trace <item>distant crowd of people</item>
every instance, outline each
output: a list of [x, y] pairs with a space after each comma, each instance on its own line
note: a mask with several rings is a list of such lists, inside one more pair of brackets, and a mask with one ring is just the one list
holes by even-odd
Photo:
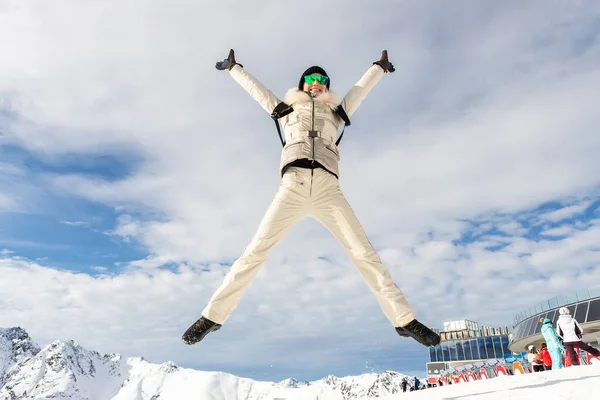
[[532, 367], [534, 372], [538, 372], [553, 369], [559, 369], [563, 367], [563, 354], [567, 357], [571, 365], [580, 365], [578, 353], [575, 349], [581, 349], [587, 352], [593, 356], [600, 357], [600, 351], [597, 349], [582, 341], [583, 330], [577, 320], [571, 316], [568, 308], [563, 307], [559, 309], [559, 317], [556, 323], [556, 329], [552, 325], [552, 321], [547, 318], [541, 320], [542, 323], [541, 332], [546, 342], [542, 343], [539, 352], [534, 345], [528, 346], [527, 358]]

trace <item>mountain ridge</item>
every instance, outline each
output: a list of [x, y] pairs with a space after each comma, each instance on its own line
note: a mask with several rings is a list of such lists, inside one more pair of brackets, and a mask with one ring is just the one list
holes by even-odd
[[102, 355], [95, 351], [83, 348], [75, 340], [57, 340], [41, 349], [21, 327], [0, 329], [0, 398], [14, 400], [20, 399], [45, 398], [79, 400], [156, 400], [175, 399], [230, 400], [235, 399], [254, 400], [291, 399], [316, 400], [325, 396], [329, 399], [346, 400], [374, 398], [401, 392], [400, 385], [405, 377], [412, 386], [413, 378], [394, 371], [362, 374], [358, 376], [338, 377], [330, 375], [316, 381], [307, 382], [290, 378], [277, 382], [257, 381], [222, 372], [200, 371], [181, 367], [169, 361], [161, 364], [152, 364], [140, 357], [124, 358], [115, 352]]

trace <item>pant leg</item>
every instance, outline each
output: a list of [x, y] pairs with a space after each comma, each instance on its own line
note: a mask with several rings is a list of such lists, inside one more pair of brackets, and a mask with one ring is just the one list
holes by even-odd
[[562, 367], [562, 357], [560, 349], [553, 349], [549, 351], [552, 361], [552, 370], [561, 369]]
[[273, 249], [291, 228], [306, 215], [306, 197], [301, 189], [300, 184], [295, 178], [295, 171], [289, 170], [283, 177], [278, 191], [260, 224], [253, 238], [239, 259], [235, 261], [225, 277], [223, 282], [213, 295], [209, 303], [202, 312], [203, 316], [216, 323], [223, 324], [237, 306], [242, 296], [249, 286]]
[[406, 325], [415, 318], [415, 313], [409, 305], [403, 293], [393, 281], [390, 272], [382, 263], [351, 208], [340, 189], [336, 178], [326, 172], [319, 170], [315, 170], [315, 178], [313, 182], [313, 201], [312, 216], [325, 226], [336, 238], [347, 254], [375, 296], [387, 319], [396, 327], [401, 327]]
[[586, 351], [592, 355], [598, 357], [600, 357], [600, 351], [597, 349], [587, 344], [582, 341], [581, 341], [577, 343], [577, 346], [585, 351]]
[[571, 365], [579, 365], [579, 362], [575, 349], [576, 342], [566, 342], [564, 344], [566, 352], [570, 360]]

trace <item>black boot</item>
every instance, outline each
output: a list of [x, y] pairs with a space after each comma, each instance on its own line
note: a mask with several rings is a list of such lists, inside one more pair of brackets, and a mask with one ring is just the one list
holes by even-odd
[[189, 327], [183, 335], [182, 338], [183, 343], [190, 345], [194, 344], [202, 340], [209, 332], [216, 331], [221, 328], [222, 325], [216, 323], [205, 318], [206, 317], [202, 317]]
[[415, 319], [403, 327], [397, 327], [395, 328], [398, 334], [403, 337], [411, 337], [420, 343], [426, 346], [435, 346], [439, 344], [441, 340], [440, 336], [436, 333]]

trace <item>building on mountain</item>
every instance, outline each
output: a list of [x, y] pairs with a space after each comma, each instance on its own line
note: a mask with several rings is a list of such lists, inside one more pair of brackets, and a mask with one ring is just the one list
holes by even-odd
[[445, 322], [443, 331], [439, 332], [442, 340], [439, 345], [429, 348], [430, 354], [430, 362], [426, 363], [428, 382], [438, 385], [439, 379], [444, 375], [444, 371], [454, 370], [462, 368], [470, 369], [475, 366], [481, 366], [485, 364], [510, 363], [517, 359], [523, 359], [523, 353], [515, 354], [509, 349], [510, 337], [509, 329], [505, 327], [492, 327], [481, 325], [474, 321], [464, 319], [455, 321]]

